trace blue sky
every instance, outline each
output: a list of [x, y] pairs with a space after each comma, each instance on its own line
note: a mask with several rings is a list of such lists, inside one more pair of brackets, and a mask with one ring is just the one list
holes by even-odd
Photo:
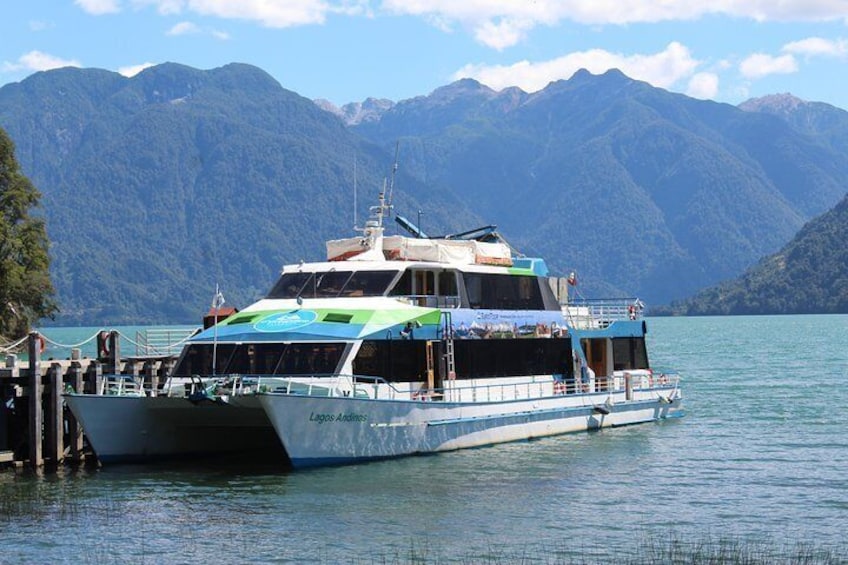
[[4, 3], [0, 29], [0, 85], [18, 81], [35, 72], [68, 65], [109, 69], [129, 76], [150, 65], [170, 61], [208, 70], [232, 62], [252, 63], [270, 73], [284, 87], [310, 98], [325, 98], [338, 105], [372, 96], [396, 101], [422, 95], [462, 77], [472, 77], [497, 90], [513, 85], [532, 93], [553, 80], [566, 79], [582, 67], [598, 74], [612, 67], [664, 89], [700, 98], [736, 104], [752, 97], [788, 92], [806, 100], [827, 102], [848, 110], [848, 0], [501, 0], [13, 0]]

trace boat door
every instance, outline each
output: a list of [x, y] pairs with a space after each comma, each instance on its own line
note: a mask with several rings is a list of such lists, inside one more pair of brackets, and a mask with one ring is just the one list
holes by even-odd
[[609, 372], [608, 367], [610, 341], [605, 338], [594, 338], [590, 339], [581, 339], [581, 345], [586, 355], [588, 365], [595, 374], [596, 390], [606, 390]]

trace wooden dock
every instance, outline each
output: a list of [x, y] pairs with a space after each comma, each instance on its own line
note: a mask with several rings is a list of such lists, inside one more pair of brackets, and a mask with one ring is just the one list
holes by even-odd
[[140, 389], [156, 395], [176, 361], [177, 355], [121, 357], [119, 332], [111, 331], [97, 334], [97, 358], [79, 358], [79, 350], [64, 360], [41, 360], [44, 339], [37, 331], [28, 335], [27, 342], [28, 361], [19, 364], [15, 355], [7, 355], [5, 367], [0, 368], [0, 466], [21, 466], [55, 468], [65, 464], [96, 463], [78, 423], [63, 401], [62, 394], [69, 391], [100, 394], [104, 391], [104, 375], [131, 375]]

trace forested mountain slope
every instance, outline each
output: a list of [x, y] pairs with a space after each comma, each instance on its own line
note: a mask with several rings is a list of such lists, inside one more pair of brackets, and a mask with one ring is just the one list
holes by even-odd
[[843, 199], [848, 181], [846, 113], [833, 107], [817, 107], [806, 117], [764, 103], [743, 109], [666, 92], [612, 70], [598, 77], [583, 71], [531, 95], [515, 88], [496, 92], [472, 80], [462, 80], [423, 96], [397, 102], [370, 100], [335, 112], [287, 90], [260, 69], [237, 63], [206, 72], [171, 63], [152, 67], [131, 78], [96, 69], [63, 69], [45, 72], [0, 88], [0, 124], [15, 142], [22, 169], [42, 192], [61, 324], [195, 322], [207, 308], [217, 282], [230, 305], [244, 306], [268, 290], [281, 264], [324, 257], [324, 240], [352, 234], [354, 169], [359, 190], [358, 217], [361, 225], [400, 148], [395, 204], [397, 213], [421, 219], [428, 234], [467, 230], [490, 222], [521, 251], [545, 257], [555, 275], [577, 271], [583, 296], [636, 295], [652, 305], [668, 303], [738, 274], [787, 243], [803, 224]]
[[[175, 64], [153, 67], [132, 78], [96, 69], [64, 69], [40, 73], [0, 89], [0, 122], [15, 142], [22, 169], [42, 192], [53, 261], [51, 269], [61, 310], [57, 323], [86, 324], [197, 322], [208, 308], [217, 282], [229, 304], [243, 307], [270, 289], [282, 264], [325, 258], [324, 240], [352, 235], [354, 166], [356, 161], [361, 223], [391, 167], [393, 156], [351, 132], [339, 119], [324, 112], [311, 101], [285, 89], [259, 68], [236, 64], [205, 72]], [[429, 205], [452, 212], [427, 217], [436, 227], [449, 216], [454, 228], [478, 221], [450, 194], [432, 185], [425, 190], [400, 170], [396, 203], [400, 209], [415, 210], [423, 206], [415, 199], [423, 195]]]

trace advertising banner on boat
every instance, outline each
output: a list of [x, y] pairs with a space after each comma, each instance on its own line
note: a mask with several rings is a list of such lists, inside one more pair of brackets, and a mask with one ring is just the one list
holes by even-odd
[[455, 339], [506, 339], [528, 337], [560, 337], [568, 334], [564, 325], [562, 315], [557, 311], [515, 311], [459, 309], [452, 312], [452, 322]]

